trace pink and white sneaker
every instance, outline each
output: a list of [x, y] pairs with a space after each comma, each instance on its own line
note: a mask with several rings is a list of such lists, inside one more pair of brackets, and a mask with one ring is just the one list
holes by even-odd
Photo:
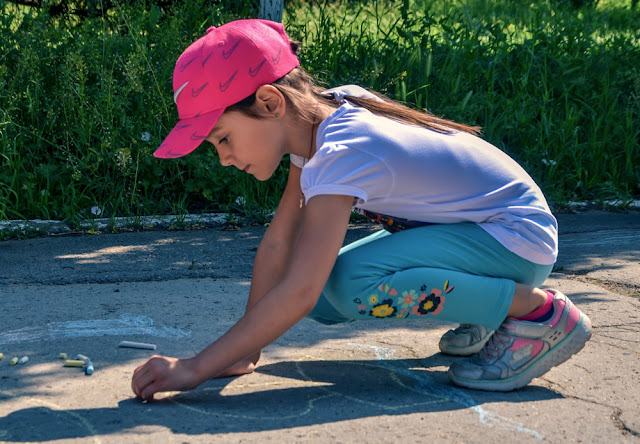
[[541, 376], [551, 368], [560, 364], [582, 349], [591, 336], [591, 320], [583, 313], [563, 294], [556, 290], [549, 290], [554, 293], [552, 319], [539, 323], [508, 318], [492, 336], [481, 351], [471, 357], [453, 363], [448, 372], [449, 379], [455, 384], [466, 388], [496, 391], [510, 391], [526, 386], [532, 379]]

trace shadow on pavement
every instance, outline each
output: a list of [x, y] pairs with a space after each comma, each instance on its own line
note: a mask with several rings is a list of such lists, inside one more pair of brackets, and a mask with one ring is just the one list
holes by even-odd
[[[437, 354], [427, 359], [343, 361], [336, 360], [281, 362], [263, 366], [255, 374], [231, 379], [209, 381], [193, 391], [182, 393], [151, 403], [143, 403], [134, 399], [121, 400], [115, 408], [58, 410], [50, 406], [36, 406], [15, 411], [0, 419], [0, 439], [20, 442], [56, 440], [121, 433], [141, 426], [151, 434], [150, 425], [169, 429], [174, 433], [192, 435], [276, 430], [343, 421], [358, 418], [401, 415], [419, 412], [429, 413], [468, 409], [484, 422], [488, 417], [490, 421], [513, 427], [513, 421], [485, 410], [484, 405], [495, 402], [528, 402], [562, 398], [558, 393], [539, 387], [528, 387], [511, 393], [492, 393], [463, 390], [450, 385], [443, 370], [428, 370], [442, 365], [443, 355]], [[24, 427], [28, 424], [38, 426]]]

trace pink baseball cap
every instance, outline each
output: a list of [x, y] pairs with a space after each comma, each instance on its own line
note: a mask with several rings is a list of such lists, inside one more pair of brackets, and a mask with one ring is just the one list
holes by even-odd
[[209, 134], [226, 108], [239, 102], [253, 94], [260, 86], [272, 83], [286, 75], [300, 63], [292, 51], [289, 39], [281, 23], [256, 19], [231, 21], [219, 27], [210, 27], [205, 35], [189, 46], [178, 59], [174, 71], [173, 79], [174, 99], [178, 109], [179, 121], [153, 155], [159, 158], [177, 158], [194, 151]]

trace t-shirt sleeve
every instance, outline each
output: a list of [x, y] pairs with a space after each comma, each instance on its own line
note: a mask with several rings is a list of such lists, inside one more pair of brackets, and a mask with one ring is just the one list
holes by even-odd
[[388, 195], [394, 182], [392, 176], [384, 161], [360, 150], [341, 145], [323, 146], [304, 167], [301, 178], [301, 187], [306, 201], [317, 195], [335, 194], [355, 196], [358, 200], [357, 204], [362, 204], [374, 197], [382, 197]]
[[306, 160], [302, 157], [297, 155], [291, 154], [290, 155], [290, 162], [296, 166], [300, 168], [303, 168], [305, 162], [303, 161]]

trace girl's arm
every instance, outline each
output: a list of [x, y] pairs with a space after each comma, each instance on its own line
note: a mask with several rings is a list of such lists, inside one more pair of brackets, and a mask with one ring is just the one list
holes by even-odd
[[[281, 280], [290, 261], [294, 245], [300, 234], [304, 210], [299, 204], [301, 194], [300, 181], [301, 169], [291, 162], [289, 172], [288, 181], [275, 214], [259, 245], [254, 262], [250, 292], [245, 313], [249, 311], [256, 303], [260, 299]], [[225, 377], [251, 373], [255, 368], [260, 356], [260, 349], [256, 353], [234, 364], [216, 377]]]
[[132, 387], [137, 396], [143, 399], [152, 399], [155, 392], [191, 389], [208, 379], [217, 376], [234, 364], [257, 353], [264, 347], [278, 338], [313, 309], [333, 267], [346, 232], [353, 200], [353, 196], [321, 195], [311, 199], [306, 206], [302, 231], [280, 282], [255, 301], [242, 318], [224, 335], [193, 358], [180, 360], [173, 358], [153, 357], [134, 372]]

